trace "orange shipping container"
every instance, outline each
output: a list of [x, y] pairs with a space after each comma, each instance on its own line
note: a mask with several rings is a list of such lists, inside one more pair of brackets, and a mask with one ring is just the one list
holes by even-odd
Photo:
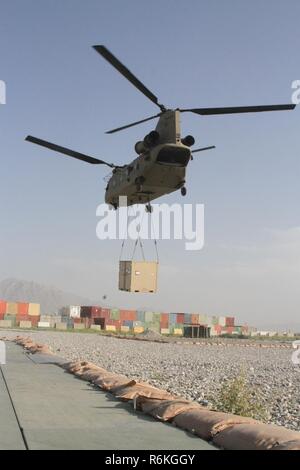
[[120, 310], [120, 318], [121, 322], [128, 320], [131, 321], [136, 321], [137, 319], [137, 315], [136, 310]]
[[5, 314], [6, 312], [6, 302], [2, 300], [0, 300], [0, 314]]
[[192, 314], [191, 317], [191, 324], [199, 324], [199, 315], [197, 314]]
[[27, 315], [28, 313], [29, 308], [29, 304], [27, 303], [23, 303], [19, 302], [17, 305], [18, 309], [18, 315]]

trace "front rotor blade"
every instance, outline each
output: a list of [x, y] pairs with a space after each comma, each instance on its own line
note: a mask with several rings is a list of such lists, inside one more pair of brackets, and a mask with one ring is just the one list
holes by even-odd
[[261, 112], [278, 111], [293, 110], [296, 105], [286, 104], [288, 105], [276, 105], [258, 106], [236, 107], [214, 108], [197, 108], [180, 110], [183, 112], [193, 112], [193, 113], [206, 116], [207, 115], [222, 115], [229, 114], [250, 113]]
[[206, 147], [193, 150], [192, 151], [191, 153], [193, 154], [199, 152], [209, 150], [214, 149], [217, 147], [215, 146], [208, 146], [210, 147]]
[[95, 50], [115, 68], [140, 91], [149, 99], [155, 104], [162, 110], [165, 110], [164, 106], [158, 103], [158, 99], [138, 78], [133, 75], [131, 71], [120, 62], [105, 46], [101, 45], [93, 46]]
[[80, 160], [84, 161], [91, 164], [104, 164], [110, 167], [114, 168], [114, 165], [87, 155], [77, 152], [72, 150], [49, 142], [32, 136], [27, 136], [25, 140], [58, 152], [74, 158]]
[[117, 128], [114, 129], [106, 132], [106, 134], [112, 134], [125, 129], [135, 126], [140, 124], [151, 120], [161, 116], [162, 113], [160, 113], [156, 115], [139, 121], [137, 121], [133, 123]]

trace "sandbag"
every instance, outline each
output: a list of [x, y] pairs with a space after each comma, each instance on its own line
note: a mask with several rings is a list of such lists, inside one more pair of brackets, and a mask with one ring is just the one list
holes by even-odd
[[184, 399], [176, 399], [174, 396], [173, 400], [161, 400], [153, 399], [142, 397], [138, 397], [136, 403], [138, 408], [144, 412], [160, 420], [165, 421], [170, 421], [175, 418], [178, 414], [182, 413], [188, 410], [202, 408], [197, 404]]
[[174, 422], [177, 426], [190, 432], [206, 440], [211, 440], [214, 435], [223, 430], [236, 424], [249, 423], [256, 423], [253, 419], [220, 412], [211, 411], [200, 407], [197, 409], [189, 410], [180, 414], [174, 418]]
[[295, 450], [300, 450], [300, 440], [296, 440], [294, 441], [289, 441], [276, 446], [273, 448], [271, 449], [274, 450], [290, 450], [288, 451]]
[[115, 392], [116, 397], [122, 399], [127, 400], [131, 400], [136, 399], [140, 396], [145, 397], [158, 399], [162, 400], [167, 399], [173, 399], [173, 396], [167, 392], [156, 388], [151, 386], [147, 383], [142, 382], [138, 383], [133, 379], [129, 384], [121, 388]]
[[112, 373], [106, 371], [106, 372], [99, 375], [98, 374], [98, 378], [94, 381], [94, 384], [105, 390], [109, 391], [113, 393], [117, 392], [124, 387], [130, 386], [131, 380], [125, 376], [120, 375]]
[[233, 426], [226, 429], [214, 436], [213, 441], [216, 445], [229, 450], [270, 450], [274, 448], [280, 448], [277, 446], [283, 446], [288, 443], [294, 441], [294, 446], [296, 441], [300, 447], [300, 433], [298, 432], [292, 431], [282, 427], [257, 422], [255, 423], [250, 423], [233, 425]]

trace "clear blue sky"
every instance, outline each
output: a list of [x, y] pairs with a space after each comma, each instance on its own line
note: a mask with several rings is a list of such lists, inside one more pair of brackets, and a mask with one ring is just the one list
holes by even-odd
[[[183, 115], [182, 132], [194, 135], [199, 146], [216, 144], [217, 150], [196, 156], [188, 171], [188, 195], [184, 202], [204, 203], [206, 210], [206, 249], [197, 253], [185, 252], [182, 242], [160, 243], [161, 266], [159, 292], [156, 296], [136, 296], [117, 292], [117, 276], [120, 242], [101, 242], [96, 239], [96, 207], [103, 199], [105, 168], [90, 166], [23, 142], [27, 133], [118, 163], [124, 163], [134, 156], [133, 144], [153, 128], [151, 123], [128, 130], [113, 137], [103, 134], [106, 129], [156, 113], [156, 108], [90, 48], [95, 44], [105, 44], [168, 106], [194, 107], [289, 103], [291, 99], [291, 82], [300, 78], [299, 51], [299, 1], [191, 0], [186, 1], [104, 0], [42, 0], [2, 0], [0, 6], [0, 79], [7, 83], [7, 104], [0, 107], [0, 148], [1, 170], [0, 200], [1, 218], [0, 247], [0, 279], [10, 276], [48, 283], [95, 299], [106, 293], [109, 302], [126, 306], [151, 306], [172, 311], [202, 311], [208, 313], [231, 313], [250, 323], [295, 322], [299, 316], [300, 233], [299, 206], [300, 193], [299, 176], [300, 165], [299, 112], [201, 118], [194, 115]], [[164, 202], [183, 202], [179, 193], [164, 198]]]

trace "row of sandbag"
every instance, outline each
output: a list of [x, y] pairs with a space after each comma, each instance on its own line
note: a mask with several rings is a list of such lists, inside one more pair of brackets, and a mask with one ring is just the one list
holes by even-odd
[[41, 353], [49, 355], [53, 354], [49, 347], [43, 344], [35, 343], [32, 339], [28, 338], [24, 338], [19, 336], [17, 336], [15, 340], [15, 342], [23, 347], [29, 352], [33, 354], [37, 353]]
[[[134, 408], [142, 411], [164, 422], [171, 422], [180, 428], [188, 431], [224, 449], [233, 450], [300, 450], [300, 433], [292, 431], [282, 427], [264, 424], [253, 419], [210, 410], [195, 403], [173, 395], [165, 391], [151, 386], [147, 383], [137, 382], [125, 376], [110, 372], [89, 362], [80, 361], [67, 363], [62, 365], [65, 370], [79, 378], [92, 383], [102, 389], [111, 393], [117, 398], [128, 401], [132, 400]], [[19, 338], [15, 341], [31, 352], [40, 352], [49, 354], [49, 349], [42, 345], [36, 345], [32, 341]]]

